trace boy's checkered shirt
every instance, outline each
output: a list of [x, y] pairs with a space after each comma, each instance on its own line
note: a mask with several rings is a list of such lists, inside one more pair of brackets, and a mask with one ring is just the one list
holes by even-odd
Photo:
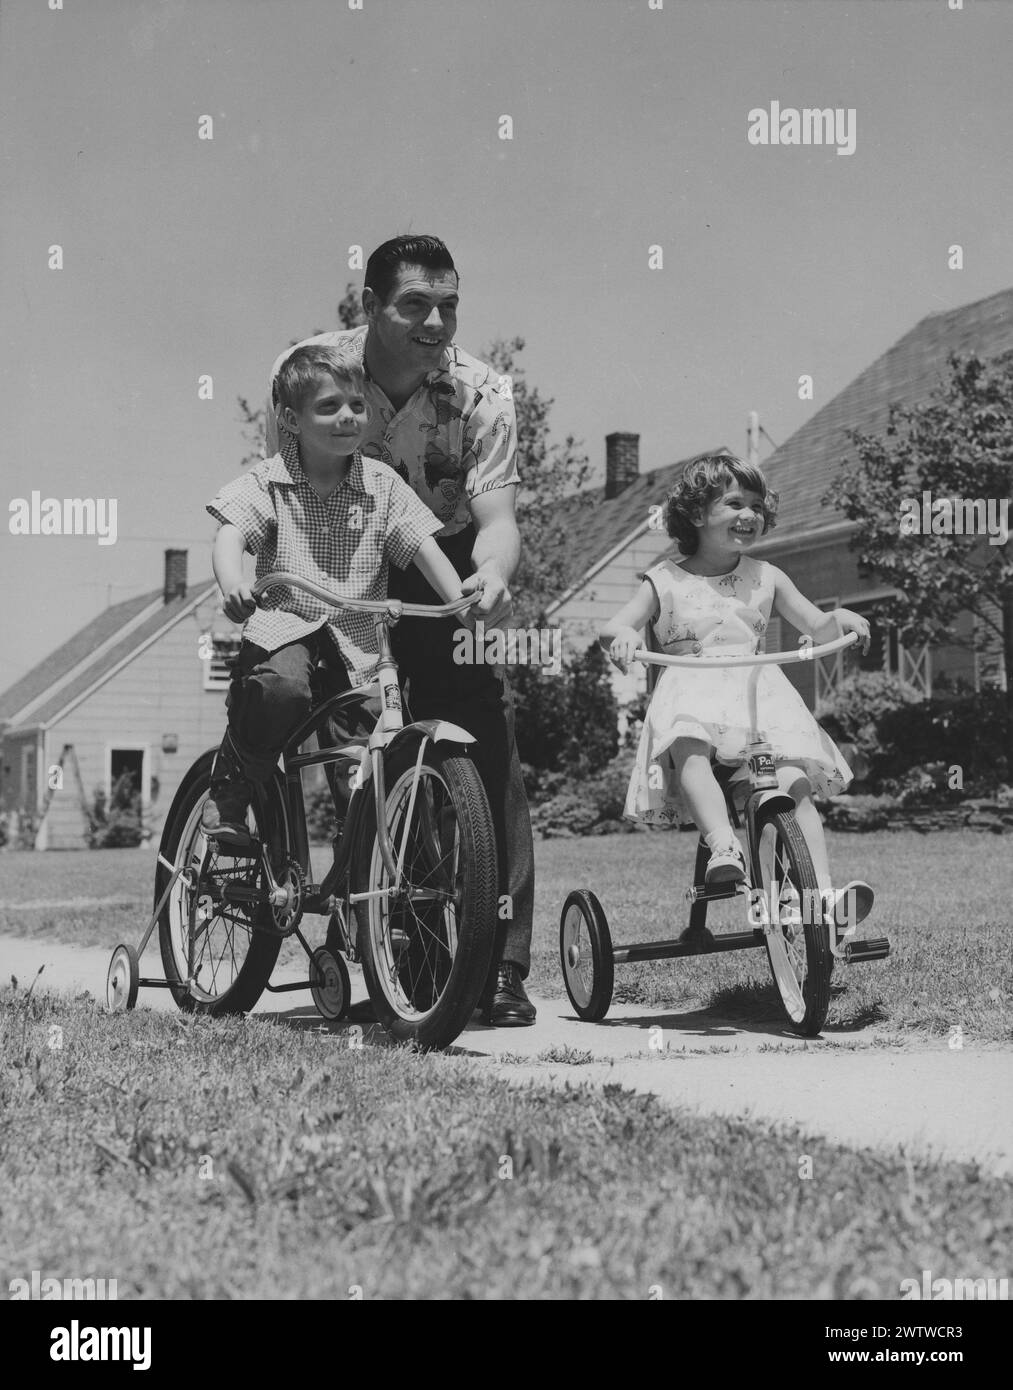
[[[355, 451], [345, 481], [324, 501], [307, 480], [295, 447], [255, 464], [248, 472], [224, 486], [206, 508], [222, 524], [233, 524], [243, 533], [247, 549], [257, 557], [257, 579], [274, 570], [289, 571], [352, 599], [383, 600], [387, 595], [389, 562], [407, 569], [423, 540], [441, 530], [441, 523], [392, 469]], [[327, 625], [344, 659], [352, 686], [366, 684], [375, 674], [377, 655], [373, 616], [340, 612], [297, 590], [278, 587], [267, 592], [243, 629], [243, 638], [271, 652]]]

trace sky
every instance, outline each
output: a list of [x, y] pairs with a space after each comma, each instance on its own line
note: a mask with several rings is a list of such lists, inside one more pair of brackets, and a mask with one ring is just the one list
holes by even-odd
[[[7, 507], [32, 495], [117, 500], [117, 541], [102, 546], [94, 536], [0, 534], [0, 586], [5, 597], [0, 690], [109, 605], [161, 585], [164, 548], [187, 548], [191, 581], [209, 577], [213, 524], [203, 507], [245, 456], [236, 398], [262, 399], [271, 362], [291, 340], [336, 325], [336, 306], [350, 280], [349, 251], [410, 231], [444, 237], [462, 274], [458, 342], [476, 356], [495, 338], [523, 336], [527, 378], [553, 400], [552, 432], [581, 438], [601, 481], [607, 432], [639, 431], [641, 468], [653, 469], [719, 443], [743, 450], [750, 409], [778, 445], [922, 317], [1009, 288], [1013, 196], [1008, 145], [1013, 109], [1008, 70], [1013, 11], [1003, 0], [797, 0], [419, 0], [201, 0], [4, 0], [0, 12], [0, 331], [6, 416], [0, 494]], [[854, 149], [749, 143], [750, 110], [789, 107], [853, 110]], [[813, 400], [799, 400], [799, 375], [813, 376]], [[952, 244], [963, 247], [963, 269], [947, 265]], [[62, 247], [62, 269], [50, 268], [51, 246]]]

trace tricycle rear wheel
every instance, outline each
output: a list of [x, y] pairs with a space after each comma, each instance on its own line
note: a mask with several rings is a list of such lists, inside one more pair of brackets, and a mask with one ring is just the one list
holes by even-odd
[[560, 953], [564, 982], [572, 1005], [579, 1018], [585, 1021], [598, 1021], [605, 1017], [612, 999], [614, 984], [614, 965], [612, 939], [606, 916], [596, 895], [587, 888], [571, 891], [565, 902], [560, 917]]

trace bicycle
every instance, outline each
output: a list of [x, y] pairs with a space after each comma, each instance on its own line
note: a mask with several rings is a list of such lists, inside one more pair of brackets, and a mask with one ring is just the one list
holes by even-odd
[[[779, 789], [773, 756], [757, 730], [757, 685], [760, 665], [813, 660], [835, 652], [859, 640], [853, 633], [820, 646], [804, 645], [798, 651], [723, 657], [676, 657], [637, 648], [632, 659], [659, 666], [695, 666], [702, 660], [718, 666], [752, 666], [747, 683], [751, 728], [748, 757], [749, 787], [743, 809], [747, 841], [747, 883], [706, 887], [705, 874], [710, 852], [701, 835], [697, 848], [693, 885], [686, 893], [691, 905], [689, 927], [681, 938], [614, 947], [606, 914], [591, 889], [575, 889], [566, 897], [560, 919], [560, 953], [565, 986], [574, 1010], [582, 1020], [599, 1021], [605, 1017], [613, 997], [614, 965], [765, 946], [774, 983], [790, 1029], [803, 1036], [816, 1036], [824, 1026], [829, 1006], [831, 980], [835, 960], [850, 965], [887, 957], [891, 951], [887, 937], [854, 942], [855, 923], [842, 932], [823, 901], [808, 847], [796, 818], [793, 798]], [[749, 931], [712, 934], [705, 930], [707, 903], [743, 894], [749, 897], [750, 921], [759, 921]], [[731, 824], [742, 827], [730, 784], [735, 767], [717, 767], [714, 772], [724, 792]]]
[[[424, 1049], [449, 1047], [469, 1021], [490, 970], [497, 920], [497, 856], [489, 800], [467, 748], [476, 741], [467, 730], [438, 718], [405, 724], [388, 629], [403, 616], [440, 618], [462, 611], [481, 599], [478, 593], [444, 605], [346, 599], [287, 571], [265, 575], [252, 589], [255, 599], [278, 584], [300, 589], [333, 607], [373, 614], [379, 654], [377, 676], [371, 683], [317, 702], [286, 743], [271, 781], [256, 786], [247, 821], [252, 847], [228, 846], [203, 832], [201, 820], [216, 750], [210, 749], [193, 764], [174, 795], [158, 850], [153, 912], [138, 949], [121, 943], [112, 954], [107, 981], [107, 1005], [114, 1010], [134, 1007], [140, 985], [169, 988], [180, 1010], [217, 1016], [248, 1012], [263, 993], [309, 988], [320, 1015], [335, 1023], [348, 1013], [350, 986], [346, 960], [360, 962], [377, 1019], [393, 1037]], [[351, 789], [346, 813], [334, 839], [334, 860], [319, 884], [312, 884], [302, 772], [315, 766], [333, 767]], [[333, 711], [349, 713], [379, 692], [382, 712], [370, 734], [354, 737], [341, 747], [323, 747], [322, 732]], [[311, 961], [308, 984], [270, 984], [283, 940], [294, 934]], [[340, 943], [338, 951], [310, 947], [299, 927], [305, 913], [328, 916]], [[157, 923], [164, 978], [139, 978], [139, 960]], [[300, 751], [316, 735], [316, 750]]]

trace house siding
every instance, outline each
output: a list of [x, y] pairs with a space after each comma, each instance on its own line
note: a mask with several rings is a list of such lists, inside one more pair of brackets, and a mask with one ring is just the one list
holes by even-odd
[[[174, 794], [191, 763], [206, 749], [220, 741], [225, 723], [224, 691], [203, 690], [203, 664], [197, 653], [197, 627], [192, 616], [184, 617], [47, 731], [44, 763], [48, 766], [57, 763], [65, 743], [74, 746], [87, 800], [91, 804], [97, 789], [107, 787], [109, 749], [116, 747], [147, 746], [146, 774], [157, 781], [157, 791], [146, 810], [148, 823], [157, 837]], [[75, 778], [69, 765], [65, 768], [64, 787], [54, 795], [47, 819], [48, 848], [80, 848], [84, 842], [85, 823]], [[178, 736], [177, 752], [162, 752], [162, 737], [168, 732]]]

